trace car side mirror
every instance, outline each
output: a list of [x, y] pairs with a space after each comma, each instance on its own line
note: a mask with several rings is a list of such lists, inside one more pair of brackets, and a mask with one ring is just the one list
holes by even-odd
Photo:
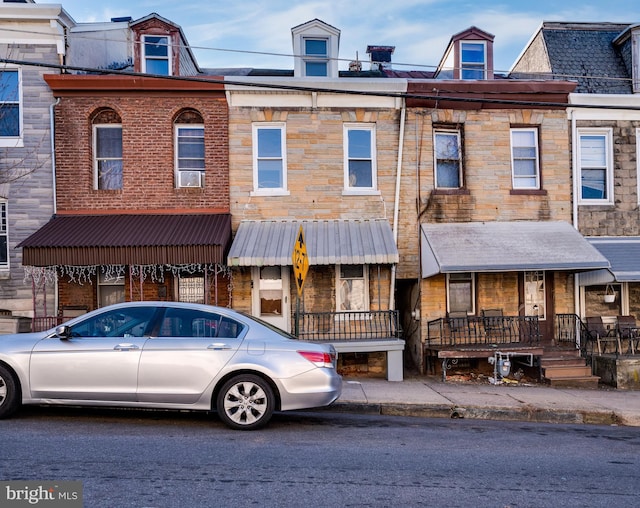
[[58, 326], [55, 330], [55, 334], [58, 338], [62, 340], [66, 340], [70, 338], [70, 327], [66, 325]]

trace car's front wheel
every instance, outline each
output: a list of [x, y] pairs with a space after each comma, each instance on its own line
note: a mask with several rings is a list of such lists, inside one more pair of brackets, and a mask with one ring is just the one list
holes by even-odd
[[19, 400], [18, 386], [14, 374], [1, 364], [0, 367], [0, 418], [6, 417], [12, 414], [18, 408]]
[[250, 374], [244, 374], [233, 377], [224, 384], [218, 394], [216, 407], [219, 416], [226, 425], [234, 429], [245, 430], [252, 430], [262, 427], [268, 423], [274, 411], [275, 399], [273, 390], [267, 381], [258, 376]]

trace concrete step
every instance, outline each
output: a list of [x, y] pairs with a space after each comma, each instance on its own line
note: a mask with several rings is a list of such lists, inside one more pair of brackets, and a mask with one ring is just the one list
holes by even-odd
[[591, 367], [586, 366], [583, 361], [582, 365], [574, 366], [576, 365], [559, 365], [543, 367], [543, 374], [546, 379], [558, 379], [591, 376]]
[[562, 378], [550, 379], [546, 379], [551, 386], [558, 387], [581, 388], [590, 388], [597, 389], [600, 379], [598, 376], [583, 376], [585, 377]]

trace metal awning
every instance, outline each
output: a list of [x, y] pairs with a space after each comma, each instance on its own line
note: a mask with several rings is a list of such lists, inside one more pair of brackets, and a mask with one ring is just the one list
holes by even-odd
[[481, 222], [436, 224], [426, 223], [421, 225], [422, 256], [422, 277], [429, 277], [439, 273], [528, 271], [535, 270], [578, 271], [609, 268], [609, 261], [597, 250], [569, 223], [562, 221], [513, 221], [511, 222]]
[[312, 265], [356, 264], [394, 264], [398, 262], [399, 256], [390, 225], [386, 218], [377, 220], [313, 220], [291, 221], [282, 220], [244, 221], [240, 224], [228, 255], [228, 265], [233, 266], [283, 266], [292, 265], [292, 252], [299, 229], [302, 224], [309, 262]]
[[609, 270], [580, 274], [579, 285], [605, 284], [612, 282], [640, 282], [640, 237], [634, 236], [632, 237], [587, 237], [586, 240], [608, 259], [610, 266]]
[[231, 214], [202, 214], [142, 214], [62, 215], [54, 216], [49, 222], [18, 245], [23, 249], [23, 266], [88, 266], [111, 265], [170, 265], [210, 263], [222, 264], [231, 238]]

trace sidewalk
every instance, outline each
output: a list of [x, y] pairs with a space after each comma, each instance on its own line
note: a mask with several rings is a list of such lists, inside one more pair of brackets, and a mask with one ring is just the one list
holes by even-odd
[[542, 385], [517, 385], [505, 384], [497, 385], [476, 383], [444, 382], [434, 377], [410, 378], [401, 382], [391, 382], [381, 379], [357, 378], [344, 378], [342, 396], [328, 409], [333, 411], [404, 416], [520, 421], [537, 422], [634, 426], [640, 427], [640, 391], [617, 390], [612, 388], [587, 389], [559, 388]]

